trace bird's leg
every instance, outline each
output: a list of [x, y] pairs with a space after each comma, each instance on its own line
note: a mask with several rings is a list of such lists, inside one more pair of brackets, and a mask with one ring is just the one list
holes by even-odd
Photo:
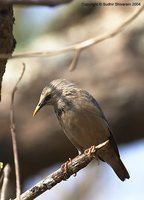
[[94, 145], [92, 146], [88, 149], [87, 148], [84, 152], [84, 154], [88, 156], [89, 159], [91, 159], [91, 157], [96, 157], [92, 154], [95, 153], [95, 146]]
[[69, 176], [68, 171], [68, 165], [72, 163], [72, 159], [70, 157], [69, 160], [65, 162], [65, 163], [61, 165], [61, 170], [64, 176], [64, 180], [67, 180]]

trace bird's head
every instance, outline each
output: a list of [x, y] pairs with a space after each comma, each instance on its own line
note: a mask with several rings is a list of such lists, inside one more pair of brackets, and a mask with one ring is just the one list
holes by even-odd
[[47, 87], [49, 86], [45, 87], [42, 91], [41, 96], [40, 94], [40, 99], [33, 113], [33, 116], [35, 116], [40, 109], [46, 105], [51, 105], [52, 103], [52, 91], [51, 87]]
[[55, 80], [49, 83], [49, 85], [43, 89], [41, 94], [39, 102], [36, 107], [33, 113], [33, 116], [35, 116], [38, 111], [43, 107], [46, 105], [55, 105], [58, 101], [60, 98], [62, 102], [63, 101], [64, 101], [68, 95], [70, 95], [72, 90], [74, 86], [74, 84], [64, 79], [59, 79]]

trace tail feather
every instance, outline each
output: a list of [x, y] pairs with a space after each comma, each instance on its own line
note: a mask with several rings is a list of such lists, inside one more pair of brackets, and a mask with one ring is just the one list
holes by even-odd
[[117, 157], [117, 158], [113, 160], [108, 162], [108, 163], [113, 169], [117, 175], [120, 179], [120, 180], [124, 181], [125, 179], [129, 179], [130, 177], [128, 172], [126, 168], [120, 158]]
[[114, 149], [112, 144], [110, 142], [109, 144], [99, 150], [98, 155], [101, 160], [107, 162], [113, 169], [117, 175], [120, 179], [120, 180], [124, 181], [125, 179], [129, 179], [130, 177], [128, 172], [126, 168], [120, 158], [119, 154], [117, 154], [117, 153]]

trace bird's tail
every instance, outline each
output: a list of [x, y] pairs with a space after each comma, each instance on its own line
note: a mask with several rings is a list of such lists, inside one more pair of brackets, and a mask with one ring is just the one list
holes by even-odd
[[107, 162], [113, 169], [117, 175], [120, 179], [120, 180], [124, 181], [125, 179], [129, 179], [129, 177], [130, 177], [128, 172], [126, 168], [120, 158], [117, 157], [113, 160], [109, 160], [111, 161]]
[[124, 181], [125, 179], [129, 179], [130, 177], [128, 172], [126, 168], [120, 158], [119, 154], [116, 153], [113, 147], [113, 145], [109, 144], [105, 146], [108, 146], [103, 148], [99, 151], [98, 155], [101, 160], [107, 162], [113, 169], [117, 175], [120, 179], [120, 180]]

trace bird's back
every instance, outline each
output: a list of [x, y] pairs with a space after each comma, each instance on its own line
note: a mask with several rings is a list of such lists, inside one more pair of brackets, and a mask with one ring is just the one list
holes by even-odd
[[69, 93], [65, 99], [66, 99], [65, 103], [63, 105], [63, 112], [62, 112], [60, 117], [58, 117], [61, 125], [64, 130], [65, 133], [70, 140], [73, 144], [78, 150], [79, 152], [83, 152], [86, 149], [91, 147], [91, 146], [100, 144], [109, 139], [110, 142], [105, 146], [98, 151], [98, 156], [101, 160], [106, 162], [111, 166], [122, 181], [126, 179], [124, 178], [129, 178], [129, 175], [127, 171], [120, 158], [117, 146], [115, 142], [110, 129], [107, 121], [100, 107], [97, 102], [89, 93], [84, 90], [82, 90], [77, 88], [71, 93]]
[[105, 119], [104, 115], [101, 110], [94, 98], [87, 92], [83, 90], [77, 88], [74, 90], [76, 91], [71, 94], [67, 95], [65, 99], [68, 100], [63, 103], [62, 102], [58, 102], [59, 108], [61, 104], [63, 108], [63, 112], [60, 117], [58, 117], [62, 126], [62, 127], [65, 131], [66, 135], [68, 136], [70, 140], [72, 140], [76, 142], [75, 146], [80, 146], [83, 150], [93, 145], [97, 145], [107, 140], [110, 136], [110, 134], [107, 121]]

